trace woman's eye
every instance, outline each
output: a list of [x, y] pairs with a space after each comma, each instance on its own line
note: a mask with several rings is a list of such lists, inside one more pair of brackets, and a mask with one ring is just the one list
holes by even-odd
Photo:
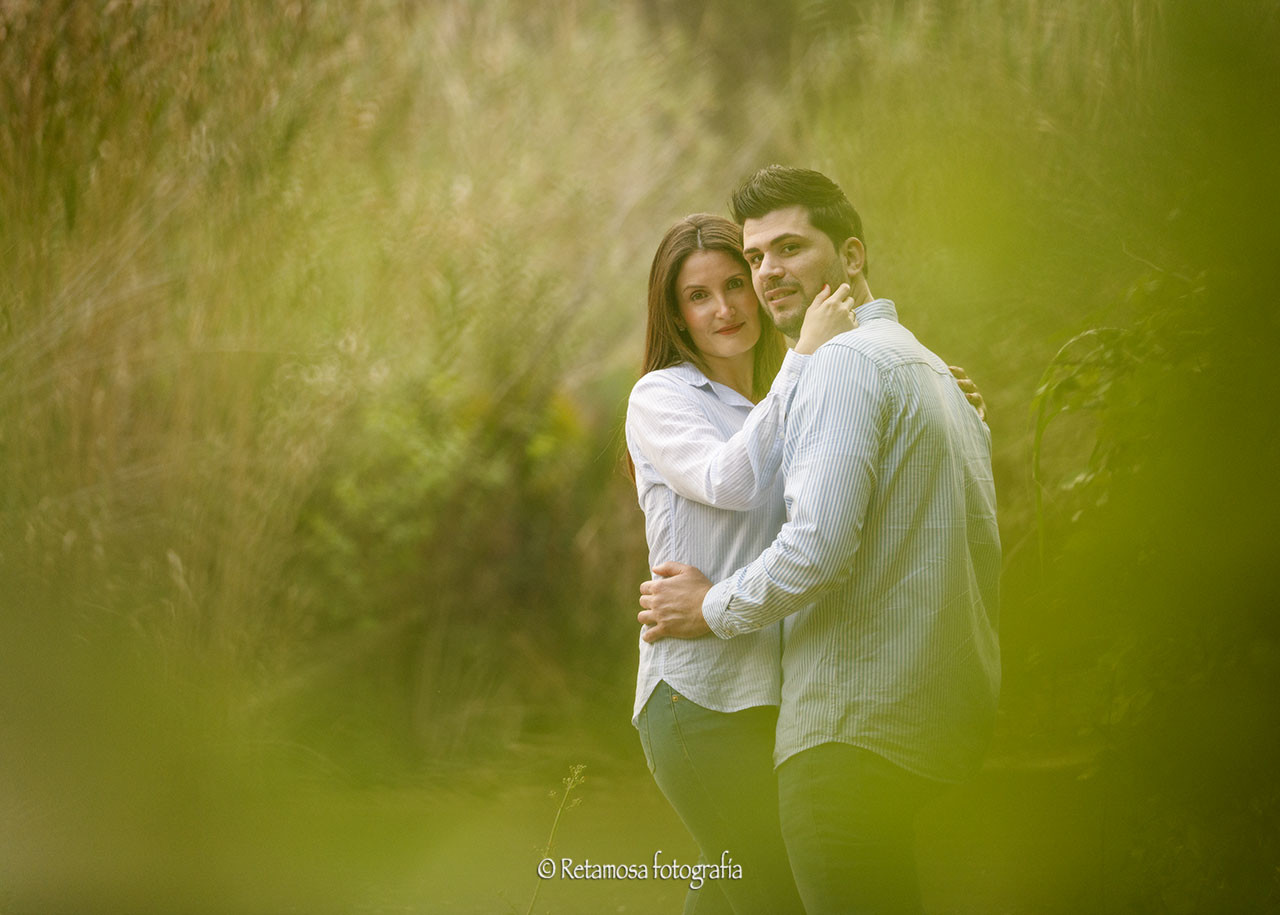
[[742, 277], [735, 277], [730, 279], [726, 286], [729, 289], [736, 289], [741, 288], [744, 284]]

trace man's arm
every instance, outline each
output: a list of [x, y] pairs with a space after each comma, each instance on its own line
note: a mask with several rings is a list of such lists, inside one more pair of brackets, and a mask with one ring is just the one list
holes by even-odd
[[813, 357], [796, 391], [787, 436], [794, 439], [794, 455], [785, 480], [790, 517], [773, 543], [753, 563], [714, 586], [691, 567], [668, 564], [654, 568], [656, 574], [668, 577], [643, 583], [639, 621], [649, 626], [642, 637], [651, 642], [663, 637], [694, 638], [704, 625], [723, 638], [753, 631], [807, 606], [846, 579], [859, 543], [867, 506], [876, 481], [880, 444], [889, 412], [889, 394], [875, 365], [863, 354], [845, 345], [826, 345]]
[[702, 614], [702, 601], [713, 584], [696, 567], [674, 562], [666, 562], [652, 568], [653, 573], [661, 578], [642, 583], [640, 605], [645, 608], [638, 616], [638, 621], [647, 627], [641, 634], [646, 642], [655, 642], [663, 638], [693, 639], [712, 634]]

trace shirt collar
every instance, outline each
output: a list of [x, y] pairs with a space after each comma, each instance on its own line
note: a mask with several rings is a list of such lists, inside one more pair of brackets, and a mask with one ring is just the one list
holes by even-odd
[[860, 324], [875, 319], [887, 318], [898, 323], [898, 317], [895, 304], [891, 300], [879, 297], [856, 308], [854, 314]]
[[719, 400], [729, 404], [753, 406], [751, 401], [732, 388], [710, 379], [692, 363], [685, 362], [671, 367], [670, 370], [675, 377], [693, 387], [709, 389]]

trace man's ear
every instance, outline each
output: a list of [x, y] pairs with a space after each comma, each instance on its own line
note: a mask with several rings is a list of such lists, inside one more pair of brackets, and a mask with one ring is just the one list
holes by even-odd
[[865, 249], [861, 240], [855, 237], [849, 237], [844, 241], [840, 251], [843, 264], [847, 275], [850, 280], [860, 274], [865, 264]]

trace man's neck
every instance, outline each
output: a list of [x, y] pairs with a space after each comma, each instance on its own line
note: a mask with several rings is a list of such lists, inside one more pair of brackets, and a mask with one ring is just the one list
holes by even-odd
[[854, 307], [856, 308], [873, 301], [875, 297], [872, 295], [865, 277], [859, 274], [856, 278], [850, 281], [851, 285], [851, 295], [854, 301]]

